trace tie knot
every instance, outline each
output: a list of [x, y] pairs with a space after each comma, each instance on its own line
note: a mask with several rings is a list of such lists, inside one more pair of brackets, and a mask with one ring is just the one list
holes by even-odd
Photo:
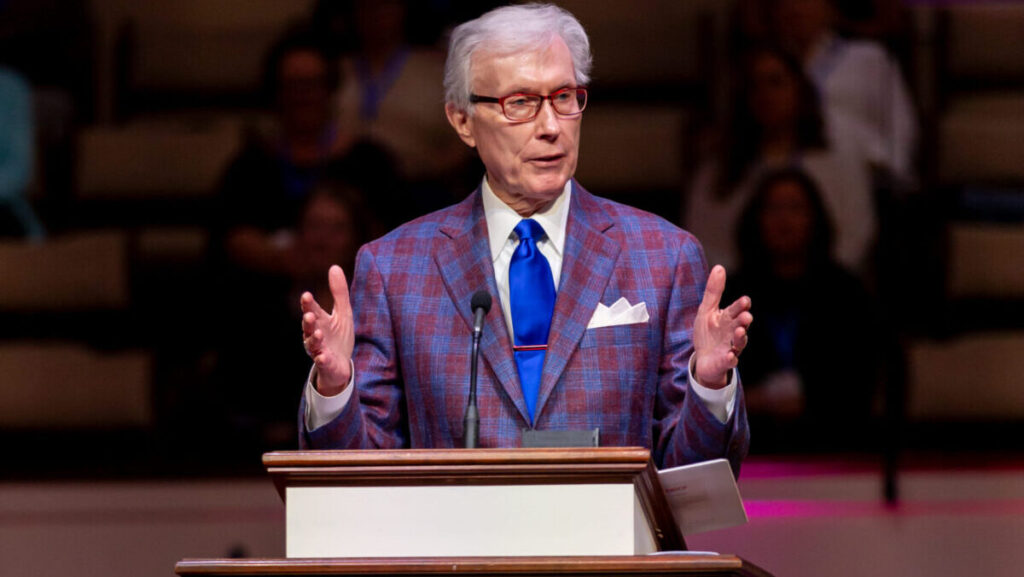
[[532, 219], [522, 219], [516, 226], [514, 230], [520, 240], [529, 239], [537, 240], [545, 236], [544, 230], [539, 223]]

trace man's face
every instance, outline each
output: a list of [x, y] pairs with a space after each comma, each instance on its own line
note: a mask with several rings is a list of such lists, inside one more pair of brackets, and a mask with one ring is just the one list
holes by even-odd
[[[487, 170], [488, 183], [496, 195], [520, 214], [527, 215], [543, 209], [559, 195], [576, 170], [581, 117], [563, 117], [556, 114], [549, 101], [544, 101], [536, 118], [525, 122], [512, 122], [503, 115], [500, 105], [495, 103], [475, 103], [474, 115], [469, 115], [450, 106], [446, 110], [450, 121], [465, 143], [476, 148]], [[478, 95], [498, 98], [519, 92], [548, 95], [562, 88], [576, 87], [574, 66], [568, 48], [559, 37], [545, 49], [508, 55], [479, 52], [474, 55], [471, 66], [472, 92]]]

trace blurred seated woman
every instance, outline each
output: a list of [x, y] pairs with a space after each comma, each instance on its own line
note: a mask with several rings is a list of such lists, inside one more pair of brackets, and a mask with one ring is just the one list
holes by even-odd
[[318, 39], [300, 28], [285, 35], [265, 56], [264, 81], [268, 99], [273, 103], [274, 118], [270, 125], [253, 132], [241, 152], [227, 167], [221, 184], [220, 203], [221, 248], [229, 266], [254, 275], [261, 280], [286, 282], [300, 272], [295, 267], [302, 257], [295, 251], [294, 232], [300, 213], [314, 187], [329, 174], [338, 175], [366, 190], [392, 192], [400, 185], [394, 178], [395, 170], [389, 156], [378, 147], [340, 130], [334, 120], [332, 98], [341, 84], [337, 68]]
[[[245, 302], [245, 313], [234, 316], [229, 339], [222, 344], [218, 365], [219, 380], [224, 396], [223, 403], [233, 435], [237, 440], [260, 450], [294, 448], [297, 444], [295, 415], [304, 384], [294, 376], [310, 369], [308, 359], [301, 345], [294, 344], [294, 319], [301, 315], [298, 296], [310, 290], [324, 306], [333, 306], [325, 272], [333, 264], [341, 265], [351, 283], [356, 253], [359, 247], [370, 239], [375, 229], [373, 216], [365, 209], [364, 193], [344, 181], [327, 179], [316, 183], [299, 213], [290, 266], [293, 272], [287, 285], [274, 294], [258, 291], [264, 297], [260, 301], [242, 295], [236, 302]], [[236, 293], [246, 292], [249, 287], [235, 287]]]
[[810, 177], [799, 169], [789, 168], [769, 173], [755, 186], [753, 197], [743, 212], [738, 233], [742, 269], [730, 277], [727, 290], [735, 296], [748, 294], [758, 306], [757, 321], [750, 327], [750, 344], [739, 361], [751, 425], [760, 424], [754, 450], [820, 448], [865, 445], [870, 436], [866, 430], [878, 384], [881, 343], [886, 342], [875, 319], [876, 306], [859, 280], [831, 257], [833, 230], [820, 192]]
[[836, 258], [852, 270], [860, 272], [868, 268], [877, 228], [869, 167], [862, 156], [834, 145], [819, 105], [816, 90], [804, 74], [799, 62], [780, 49], [764, 46], [750, 51], [744, 59], [731, 120], [717, 158], [711, 158], [700, 165], [685, 202], [683, 226], [702, 241], [709, 263], [719, 263], [731, 270], [739, 260], [735, 240], [739, 215], [751, 198], [754, 184], [768, 171], [785, 167], [800, 167], [816, 182], [835, 226]]

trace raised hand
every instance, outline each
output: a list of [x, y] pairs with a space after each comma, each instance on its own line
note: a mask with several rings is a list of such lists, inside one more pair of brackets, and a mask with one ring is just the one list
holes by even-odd
[[726, 273], [722, 266], [717, 265], [711, 270], [702, 302], [698, 309], [694, 330], [694, 347], [696, 356], [694, 376], [701, 385], [711, 388], [722, 388], [728, 384], [729, 371], [737, 366], [739, 356], [748, 342], [747, 331], [754, 318], [750, 312], [751, 302], [749, 297], [743, 296], [724, 309], [719, 308], [725, 287]]
[[354, 336], [353, 317], [349, 299], [348, 285], [343, 271], [338, 265], [330, 266], [328, 279], [333, 302], [332, 312], [328, 314], [316, 301], [311, 293], [306, 292], [301, 295], [303, 341], [306, 352], [314, 361], [317, 371], [314, 383], [318, 391], [325, 396], [333, 396], [341, 392], [347, 385], [351, 377], [351, 359], [354, 346]]

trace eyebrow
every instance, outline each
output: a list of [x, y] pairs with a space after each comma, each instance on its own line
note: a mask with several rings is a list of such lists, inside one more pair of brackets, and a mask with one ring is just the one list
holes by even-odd
[[[542, 94], [533, 89], [527, 88], [521, 86], [504, 93], [503, 96], [523, 93], [528, 94]], [[568, 88], [579, 88], [573, 84], [563, 84], [550, 92], [549, 95], [561, 90]]]

